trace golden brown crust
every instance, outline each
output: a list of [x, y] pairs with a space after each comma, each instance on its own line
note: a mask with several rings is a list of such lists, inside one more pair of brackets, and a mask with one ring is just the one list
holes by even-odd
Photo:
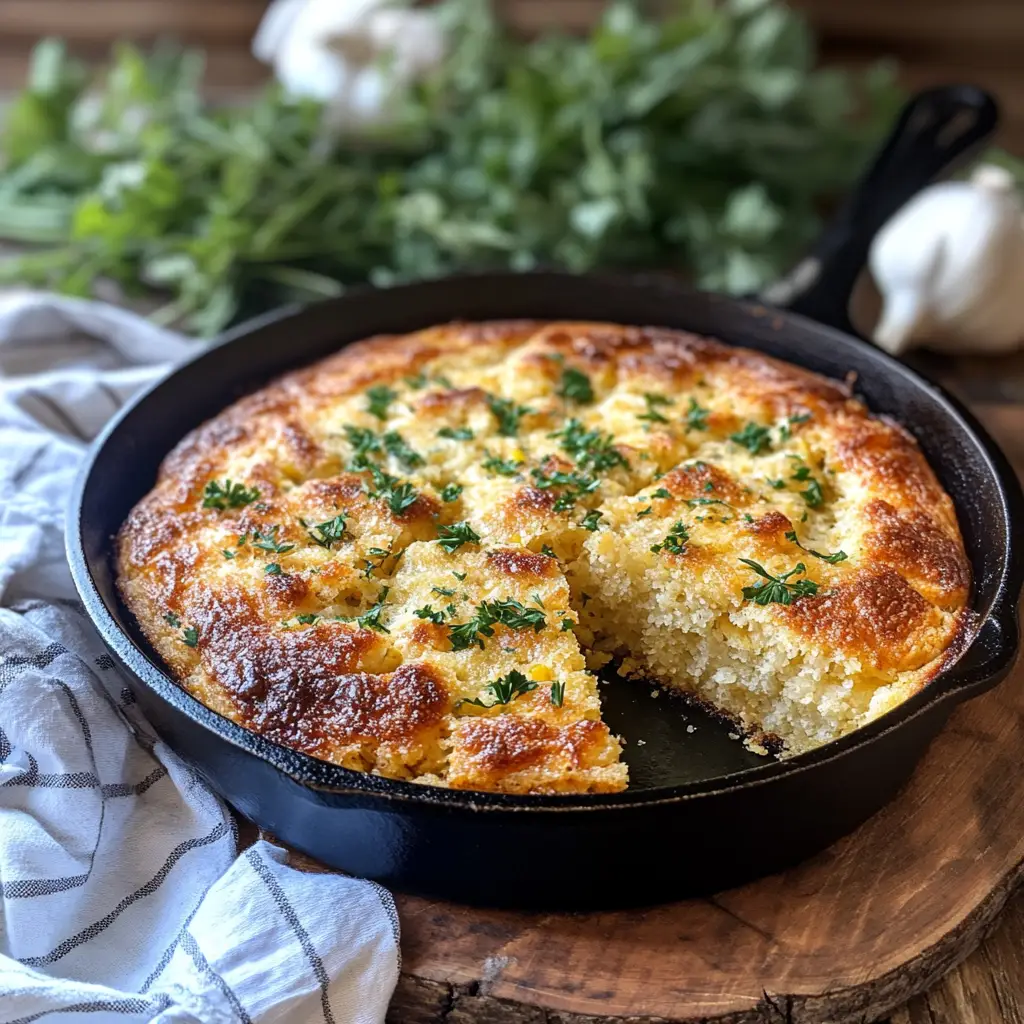
[[[538, 792], [617, 790], [626, 784], [617, 741], [599, 720], [599, 699], [580, 647], [600, 639], [599, 595], [580, 596], [584, 586], [613, 588], [636, 567], [645, 592], [710, 610], [737, 629], [770, 629], [805, 658], [852, 673], [856, 688], [911, 693], [941, 666], [969, 596], [970, 574], [952, 505], [911, 436], [896, 424], [870, 415], [845, 386], [770, 358], [682, 331], [586, 322], [510, 321], [444, 325], [406, 335], [373, 337], [278, 380], [194, 430], [166, 457], [155, 488], [132, 511], [117, 537], [118, 585], [144, 631], [182, 684], [217, 711], [280, 742], [347, 766], [463, 787]], [[743, 594], [759, 580], [741, 556], [782, 575], [799, 563], [817, 592], [760, 607]], [[487, 687], [514, 671], [539, 684], [492, 706]], [[442, 550], [440, 529], [470, 525], [478, 538]], [[631, 569], [599, 579], [598, 565], [629, 549]], [[239, 501], [206, 501], [210, 485], [243, 487]], [[583, 374], [593, 397], [564, 392], [568, 373]], [[484, 628], [459, 644], [452, 627], [469, 627], [484, 608]], [[848, 731], [869, 714], [863, 710], [835, 728]], [[552, 685], [565, 683], [564, 702], [556, 702]]]

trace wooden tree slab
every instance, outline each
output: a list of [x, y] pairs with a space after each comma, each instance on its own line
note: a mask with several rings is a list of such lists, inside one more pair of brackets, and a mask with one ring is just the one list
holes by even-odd
[[[548, 915], [482, 910], [399, 895], [405, 968], [388, 1019], [395, 1024], [446, 1020], [447, 1024], [583, 1024], [597, 1019], [679, 1022], [835, 1022], [876, 1020], [933, 984], [974, 949], [1024, 873], [1024, 667], [1000, 687], [958, 710], [900, 798], [854, 834], [795, 870], [713, 897], [629, 912]], [[672, 856], [672, 850], [651, 850], [651, 857]]]

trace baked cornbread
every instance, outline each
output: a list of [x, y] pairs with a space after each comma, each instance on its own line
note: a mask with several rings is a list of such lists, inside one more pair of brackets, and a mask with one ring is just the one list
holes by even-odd
[[117, 568], [122, 597], [177, 680], [208, 707], [274, 740], [347, 767], [450, 787], [536, 793], [616, 791], [628, 784], [619, 741], [603, 722], [594, 671], [607, 663], [691, 695], [732, 719], [748, 744], [792, 755], [844, 735], [907, 698], [937, 672], [967, 616], [970, 575], [953, 507], [912, 438], [896, 424], [870, 415], [845, 386], [755, 353], [677, 331], [596, 323], [499, 322], [445, 325], [404, 336], [372, 337], [241, 400], [185, 438], [165, 460], [155, 487], [133, 510], [117, 538]]

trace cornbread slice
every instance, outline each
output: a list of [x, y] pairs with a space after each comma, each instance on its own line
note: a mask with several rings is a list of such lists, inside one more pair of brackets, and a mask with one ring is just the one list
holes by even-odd
[[118, 580], [124, 599], [176, 680], [212, 709], [277, 741], [350, 768], [459, 788], [546, 793], [620, 790], [628, 782], [619, 742], [603, 724], [593, 670], [605, 664], [683, 691], [732, 719], [749, 745], [792, 755], [844, 735], [906, 699], [936, 674], [965, 621], [971, 579], [953, 508], [911, 437], [894, 423], [872, 417], [847, 387], [760, 355], [676, 331], [605, 324], [514, 322], [446, 325], [405, 336], [372, 338], [245, 398], [185, 438], [164, 462], [156, 487], [131, 512], [117, 541]]

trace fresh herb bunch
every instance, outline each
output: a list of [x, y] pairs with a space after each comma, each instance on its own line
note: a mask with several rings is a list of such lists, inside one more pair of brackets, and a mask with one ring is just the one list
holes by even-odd
[[214, 109], [200, 95], [204, 57], [194, 51], [118, 49], [108, 74], [94, 79], [53, 40], [37, 47], [28, 85], [10, 109], [2, 142], [4, 168], [0, 175], [0, 239], [47, 246], [4, 264], [1, 279], [90, 295], [99, 279], [113, 279], [127, 293], [158, 291], [170, 297], [154, 316], [209, 336], [243, 313], [286, 298], [329, 297], [364, 279], [383, 284], [470, 267], [640, 267], [687, 271], [702, 286], [742, 293], [774, 278], [819, 231], [818, 208], [847, 188], [891, 119], [900, 98], [885, 68], [854, 77], [838, 69], [817, 69], [813, 41], [803, 18], [775, 0], [678, 0], [661, 21], [643, 16], [639, 3], [615, 2], [587, 38], [550, 35], [523, 42], [502, 31], [487, 0], [447, 0], [440, 5], [452, 52], [434, 77], [403, 95], [394, 127], [360, 139], [325, 135], [319, 104], [289, 100], [273, 85], [248, 102]]

